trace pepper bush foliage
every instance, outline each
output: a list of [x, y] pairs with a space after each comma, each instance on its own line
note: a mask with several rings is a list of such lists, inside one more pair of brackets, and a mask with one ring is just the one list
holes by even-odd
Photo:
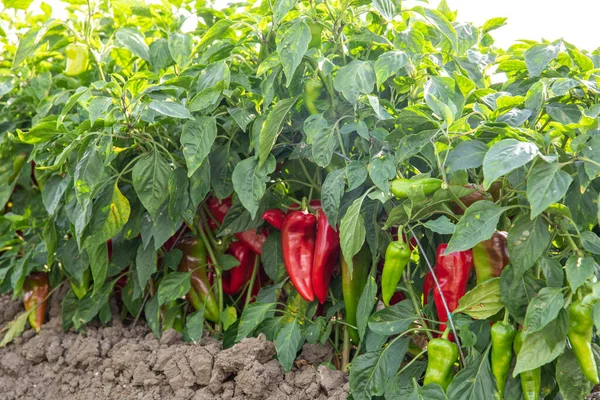
[[[197, 341], [203, 330], [222, 338], [226, 347], [247, 336], [263, 334], [275, 342], [280, 363], [289, 370], [302, 343], [329, 343], [334, 349], [334, 366], [349, 367], [352, 398], [493, 399], [497, 392], [490, 365], [490, 323], [506, 314], [524, 329], [524, 346], [513, 362], [506, 386], [505, 399], [522, 398], [519, 373], [542, 367], [541, 396], [547, 399], [582, 399], [592, 389], [569, 350], [567, 306], [577, 298], [594, 305], [600, 296], [597, 280], [600, 257], [599, 216], [600, 166], [600, 53], [587, 53], [564, 41], [546, 42], [521, 41], [505, 51], [495, 48], [491, 32], [505, 24], [505, 18], [493, 18], [480, 27], [458, 21], [444, 1], [437, 9], [404, 6], [399, 0], [280, 0], [238, 3], [218, 11], [203, 1], [167, 0], [149, 6], [139, 1], [68, 1], [66, 20], [51, 19], [51, 8], [44, 3], [34, 16], [27, 1], [5, 1], [0, 33], [0, 217], [0, 292], [20, 297], [25, 276], [34, 271], [48, 271], [53, 289], [68, 281], [80, 286], [91, 271], [91, 285], [81, 300], [70, 290], [63, 299], [62, 326], [79, 330], [95, 318], [106, 325], [112, 317], [108, 304], [115, 296], [125, 319], [144, 318], [156, 336], [160, 336], [166, 302], [180, 299], [189, 289], [189, 274], [176, 271], [182, 252], [162, 247], [183, 225], [198, 228], [208, 194], [223, 199], [233, 195], [233, 205], [212, 241], [225, 241], [234, 233], [263, 226], [262, 211], [318, 197], [331, 225], [339, 227], [342, 254], [352, 271], [352, 259], [366, 242], [372, 253], [372, 272], [358, 304], [357, 329], [362, 342], [353, 346], [347, 341], [340, 276], [333, 276], [329, 299], [319, 311], [316, 302], [295, 307], [285, 303], [294, 291], [287, 279], [277, 231], [270, 234], [260, 260], [269, 279], [253, 303], [218, 293], [222, 315], [218, 325], [203, 320], [201, 311], [187, 315], [185, 339]], [[448, 243], [448, 251], [464, 251], [491, 237], [495, 230], [507, 230], [510, 261], [500, 277], [476, 286], [473, 279], [452, 319], [462, 353], [446, 393], [437, 385], [420, 386], [428, 359], [423, 343], [436, 334], [433, 304], [422, 306], [422, 283], [439, 243]], [[397, 226], [419, 242], [398, 288], [408, 298], [385, 309], [378, 301], [378, 265]], [[416, 190], [400, 201], [390, 194], [390, 180], [417, 175], [442, 179], [442, 188], [430, 197]], [[460, 216], [453, 207], [457, 199], [472, 193], [467, 182], [488, 189], [495, 181], [501, 184], [498, 200], [479, 201]], [[87, 46], [90, 67], [77, 76], [65, 76], [65, 47], [74, 41]], [[318, 77], [323, 87], [315, 104], [318, 113], [310, 115], [304, 104], [304, 82]], [[23, 331], [27, 321], [22, 316], [5, 327], [4, 346]], [[216, 250], [215, 270], [229, 269], [233, 261]], [[185, 34], [181, 28], [190, 17], [199, 23]], [[594, 324], [600, 328], [600, 307], [593, 307]], [[113, 240], [110, 261], [106, 241]], [[127, 285], [116, 290], [123, 276]]]

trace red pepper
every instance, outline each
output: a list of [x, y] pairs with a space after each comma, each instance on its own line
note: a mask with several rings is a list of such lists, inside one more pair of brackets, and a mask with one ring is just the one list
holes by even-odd
[[396, 292], [392, 297], [389, 302], [389, 306], [394, 305], [406, 299], [406, 297], [403, 292]]
[[312, 281], [314, 293], [321, 304], [325, 303], [328, 294], [329, 284], [335, 268], [339, 261], [340, 249], [340, 242], [339, 235], [329, 224], [326, 215], [320, 207], [317, 212], [317, 224], [315, 248], [314, 258], [312, 268]]
[[262, 219], [267, 222], [275, 228], [281, 231], [286, 214], [285, 212], [279, 209], [270, 209], [265, 211], [262, 215]]
[[306, 211], [293, 211], [286, 216], [282, 229], [281, 240], [284, 263], [289, 276], [292, 283], [299, 293], [306, 301], [314, 301], [314, 292], [312, 282], [312, 268], [315, 250], [315, 235], [317, 218], [312, 214]]
[[236, 258], [240, 264], [233, 268], [223, 272], [222, 280], [223, 292], [229, 295], [233, 295], [239, 292], [243, 287], [251, 278], [255, 262], [257, 256], [252, 251], [252, 250], [240, 241], [231, 243], [227, 251], [226, 252]]
[[433, 288], [434, 294], [434, 300], [440, 323], [439, 331], [445, 331], [448, 316], [442, 300], [442, 294], [450, 312], [454, 311], [458, 306], [459, 299], [466, 293], [466, 287], [473, 265], [473, 256], [471, 250], [456, 252], [443, 256], [448, 244], [440, 244], [437, 249], [436, 263], [434, 270], [440, 287], [442, 292], [441, 294], [436, 286]]
[[25, 280], [23, 284], [23, 298], [24, 306], [26, 311], [34, 310], [29, 314], [28, 319], [31, 326], [36, 332], [39, 332], [45, 320], [45, 315], [47, 304], [47, 299], [50, 289], [48, 275], [44, 272], [32, 272]]
[[[258, 232], [257, 229], [252, 229], [247, 231], [235, 233], [235, 235], [239, 240], [245, 244], [256, 254], [262, 254], [262, 248], [267, 237], [268, 233], [265, 231]], [[206, 203], [211, 213], [218, 222], [222, 223], [232, 203], [231, 197], [225, 198], [221, 202], [215, 197], [210, 196]], [[211, 229], [216, 229], [216, 223], [209, 218], [208, 222]]]

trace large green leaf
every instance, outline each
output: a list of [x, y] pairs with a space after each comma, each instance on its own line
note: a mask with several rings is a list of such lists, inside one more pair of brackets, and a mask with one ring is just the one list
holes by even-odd
[[168, 180], [171, 170], [169, 165], [159, 153], [155, 150], [139, 159], [136, 163], [132, 171], [133, 183], [135, 190], [145, 208], [152, 216], [156, 215], [160, 207], [168, 196]]

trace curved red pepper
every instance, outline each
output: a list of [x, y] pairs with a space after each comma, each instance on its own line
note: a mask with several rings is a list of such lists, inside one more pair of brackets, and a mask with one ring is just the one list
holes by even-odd
[[262, 219], [269, 223], [270, 225], [279, 230], [281, 230], [286, 214], [285, 212], [279, 209], [270, 209], [265, 211], [262, 215]]
[[[251, 230], [240, 232], [234, 234], [238, 239], [249, 247], [256, 254], [262, 254], [262, 248], [268, 235], [266, 231], [259, 231], [256, 229], [251, 229]], [[207, 205], [211, 213], [218, 222], [222, 223], [232, 203], [231, 197], [225, 198], [220, 202], [216, 197], [210, 196], [206, 202]], [[216, 223], [209, 218], [208, 222], [211, 229], [216, 229]]]
[[229, 295], [233, 295], [239, 292], [243, 287], [251, 278], [254, 267], [256, 256], [251, 249], [241, 242], [232, 242], [226, 252], [236, 258], [240, 264], [233, 268], [223, 272], [222, 280], [223, 292]]
[[281, 240], [284, 263], [289, 276], [292, 283], [302, 297], [308, 301], [313, 301], [314, 295], [311, 272], [314, 258], [315, 244], [316, 216], [305, 211], [293, 211], [286, 216], [282, 229]]
[[450, 312], [454, 311], [458, 306], [459, 299], [466, 293], [466, 287], [473, 265], [473, 258], [471, 250], [456, 252], [443, 256], [448, 244], [442, 244], [437, 247], [436, 263], [434, 270], [442, 292], [441, 294], [437, 287], [433, 287], [434, 295], [434, 300], [440, 324], [439, 330], [444, 331], [446, 327], [448, 316], [444, 307], [442, 298], [442, 294]]
[[313, 265], [312, 266], [312, 284], [315, 295], [321, 304], [326, 301], [329, 287], [329, 284], [335, 268], [339, 261], [340, 247], [340, 243], [339, 234], [329, 224], [326, 215], [320, 207], [317, 212], [317, 226]]

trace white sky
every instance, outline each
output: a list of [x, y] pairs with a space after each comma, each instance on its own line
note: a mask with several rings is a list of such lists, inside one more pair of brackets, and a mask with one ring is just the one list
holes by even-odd
[[[591, 51], [600, 47], [599, 21], [600, 11], [600, 0], [451, 0], [447, 0], [451, 9], [458, 10], [458, 20], [464, 22], [472, 22], [481, 27], [486, 20], [495, 17], [508, 17], [507, 25], [497, 30], [492, 33], [498, 47], [506, 48], [520, 39], [527, 39], [539, 41], [543, 38], [551, 41], [562, 38], [580, 48]], [[65, 4], [57, 0], [44, 0], [57, 11], [64, 9]], [[425, 5], [422, 1], [404, 0], [404, 6]], [[216, 6], [226, 4], [228, 0], [213, 0]], [[436, 7], [440, 0], [429, 0], [430, 6]]]

